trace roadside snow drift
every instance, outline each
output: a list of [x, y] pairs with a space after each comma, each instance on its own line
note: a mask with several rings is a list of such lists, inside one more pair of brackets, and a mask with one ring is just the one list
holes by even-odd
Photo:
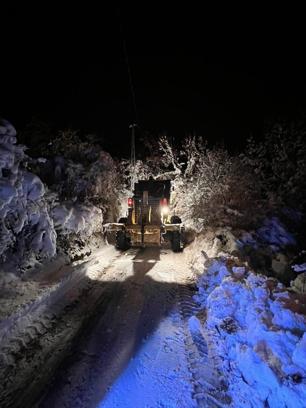
[[211, 260], [206, 273], [202, 275], [198, 283], [199, 289], [196, 299], [207, 312], [207, 318], [204, 324], [207, 341], [213, 353], [220, 362], [222, 371], [227, 374], [229, 381], [229, 392], [233, 401], [233, 407], [305, 407], [306, 395], [306, 320], [304, 315], [297, 313], [300, 309], [298, 299], [291, 294], [276, 280], [260, 275], [256, 275], [242, 266], [235, 259], [227, 257]]

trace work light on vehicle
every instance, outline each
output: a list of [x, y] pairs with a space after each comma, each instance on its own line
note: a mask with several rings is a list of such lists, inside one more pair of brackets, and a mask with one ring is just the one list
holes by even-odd
[[167, 216], [169, 213], [169, 207], [167, 205], [163, 205], [161, 208], [161, 215], [163, 216]]

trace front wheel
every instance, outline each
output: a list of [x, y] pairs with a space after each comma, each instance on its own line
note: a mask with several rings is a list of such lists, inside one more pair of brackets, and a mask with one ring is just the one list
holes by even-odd
[[125, 231], [119, 230], [121, 231], [117, 231], [116, 236], [116, 248], [120, 250], [126, 250], [130, 248], [130, 241], [127, 237]]
[[171, 240], [171, 244], [173, 252], [178, 252], [182, 251], [183, 247], [182, 242], [182, 237], [180, 232], [178, 231], [173, 231]]

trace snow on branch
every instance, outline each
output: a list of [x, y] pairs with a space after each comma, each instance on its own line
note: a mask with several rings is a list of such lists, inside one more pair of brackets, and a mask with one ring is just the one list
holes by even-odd
[[9, 259], [14, 259], [21, 268], [40, 259], [47, 258], [54, 256], [56, 252], [56, 234], [52, 220], [49, 215], [47, 202], [45, 199], [45, 189], [41, 180], [35, 175], [26, 169], [26, 156], [24, 153], [24, 146], [17, 145], [16, 132], [12, 125], [2, 119], [0, 126], [0, 258], [2, 262]]

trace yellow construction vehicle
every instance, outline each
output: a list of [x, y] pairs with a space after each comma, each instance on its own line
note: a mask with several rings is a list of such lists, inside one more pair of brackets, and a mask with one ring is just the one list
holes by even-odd
[[118, 223], [107, 224], [108, 231], [116, 231], [116, 247], [121, 250], [125, 250], [132, 246], [159, 246], [168, 241], [171, 245], [174, 252], [178, 252], [182, 250], [184, 245], [183, 241], [184, 227], [179, 217], [175, 215], [170, 214], [169, 206], [171, 183], [169, 180], [162, 181], [150, 180], [139, 181], [135, 184], [133, 197], [128, 198], [128, 209], [127, 216], [119, 219]]

